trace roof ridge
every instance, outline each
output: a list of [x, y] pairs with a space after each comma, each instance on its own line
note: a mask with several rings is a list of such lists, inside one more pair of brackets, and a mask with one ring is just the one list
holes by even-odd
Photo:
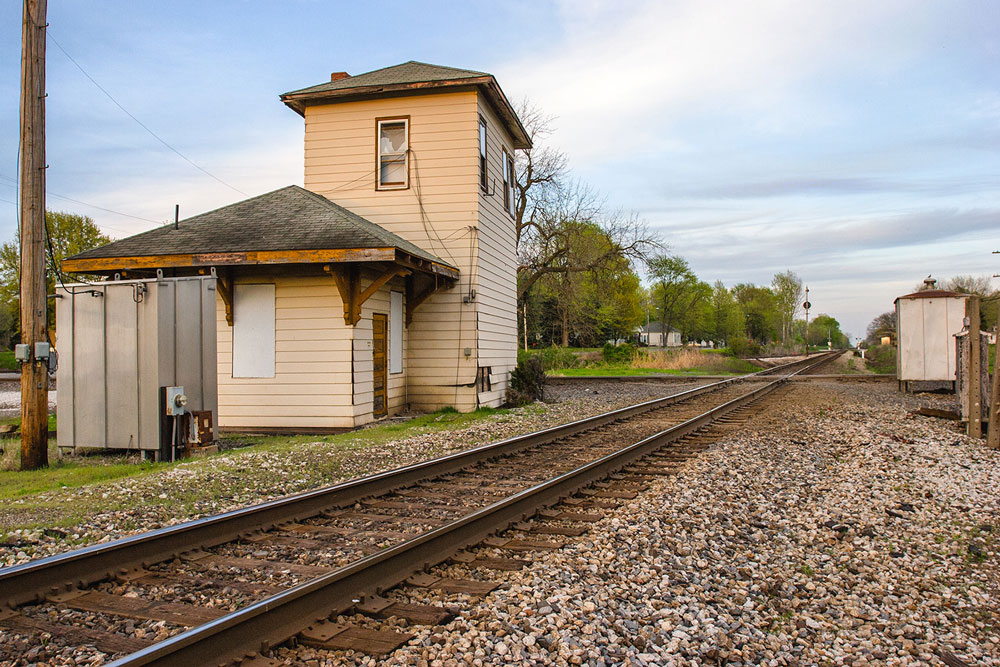
[[[483, 71], [437, 64], [414, 60], [410, 60], [400, 65], [414, 64], [461, 72], [468, 72], [488, 76], [493, 76], [491, 73]], [[391, 66], [393, 67], [397, 67], [401, 65]], [[390, 68], [382, 68], [386, 70]]]

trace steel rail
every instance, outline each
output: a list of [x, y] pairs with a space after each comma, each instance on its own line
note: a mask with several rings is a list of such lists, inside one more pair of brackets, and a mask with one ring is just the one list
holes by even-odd
[[[440, 527], [355, 562], [328, 574], [299, 585], [110, 663], [109, 667], [170, 666], [182, 667], [193, 664], [221, 664], [242, 659], [250, 653], [262, 652], [291, 638], [313, 623], [348, 611], [364, 596], [377, 594], [402, 583], [413, 574], [443, 562], [456, 553], [535, 514], [539, 509], [556, 504], [562, 499], [644, 457], [665, 445], [692, 433], [736, 409], [755, 401], [787, 382], [788, 377], [781, 377], [695, 417], [535, 486], [524, 490]], [[811, 361], [817, 366], [827, 360], [819, 357]], [[809, 369], [812, 363], [790, 375]]]
[[570, 436], [715, 391], [731, 384], [755, 378], [763, 374], [802, 365], [800, 360], [782, 366], [717, 382], [580, 420], [330, 486], [312, 490], [262, 503], [25, 563], [0, 569], [0, 603], [12, 607], [40, 600], [67, 587], [82, 587], [105, 580], [125, 571], [165, 561], [197, 548], [208, 548], [234, 540], [250, 532], [269, 529], [283, 523], [302, 520], [328, 510], [349, 506], [361, 500], [421, 481], [460, 470], [476, 463]]

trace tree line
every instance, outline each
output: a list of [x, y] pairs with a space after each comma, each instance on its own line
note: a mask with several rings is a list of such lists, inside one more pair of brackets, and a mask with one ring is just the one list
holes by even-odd
[[610, 341], [632, 340], [639, 326], [656, 323], [661, 331], [679, 330], [683, 342], [704, 341], [750, 353], [805, 344], [819, 345], [831, 340], [835, 346], [848, 346], [848, 339], [835, 318], [821, 313], [807, 325], [799, 316], [804, 296], [802, 280], [790, 270], [774, 275], [770, 285], [739, 284], [727, 289], [720, 281], [710, 284], [698, 278], [685, 258], [670, 252], [664, 240], [633, 213], [608, 208], [604, 199], [593, 189], [570, 176], [566, 155], [545, 143], [553, 128], [553, 120], [526, 102], [518, 110], [534, 146], [518, 153], [515, 171], [517, 183], [516, 228], [518, 261], [517, 284], [520, 343], [529, 346], [598, 346]]

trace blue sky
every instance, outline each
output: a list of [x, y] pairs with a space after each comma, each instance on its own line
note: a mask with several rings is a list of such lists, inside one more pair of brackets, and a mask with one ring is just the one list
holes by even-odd
[[[411, 59], [493, 72], [511, 99], [529, 98], [557, 119], [552, 141], [568, 154], [574, 174], [606, 194], [610, 205], [636, 211], [707, 281], [767, 283], [775, 272], [791, 268], [809, 284], [815, 311], [832, 313], [854, 334], [930, 272], [936, 276], [1000, 273], [1000, 197], [1000, 2], [710, 2], [473, 2], [457, 3], [255, 2], [87, 3], [63, 0], [49, 3], [50, 36], [152, 131], [236, 190], [213, 180], [164, 147], [107, 99], [53, 43], [49, 44], [47, 83], [49, 207], [91, 215], [111, 236], [126, 236], [172, 218], [175, 202], [186, 216], [302, 180], [302, 119], [278, 101], [279, 93], [327, 80], [330, 71], [362, 72]], [[8, 0], [0, 8], [0, 239], [14, 238], [16, 164], [21, 4]], [[128, 214], [109, 213], [56, 195]]]

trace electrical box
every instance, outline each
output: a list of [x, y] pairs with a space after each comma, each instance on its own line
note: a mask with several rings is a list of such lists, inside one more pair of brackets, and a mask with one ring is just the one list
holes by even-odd
[[[182, 414], [193, 410], [217, 413], [216, 282], [213, 276], [185, 277], [56, 286], [57, 344], [60, 354], [57, 378], [58, 444], [60, 448], [101, 448], [139, 450], [159, 459], [170, 453], [171, 431], [163, 423], [173, 421], [165, 413]], [[179, 388], [187, 403], [176, 405], [177, 392], [166, 401], [165, 388]]]
[[172, 386], [174, 387], [166, 387], [166, 415], [176, 417], [185, 414], [185, 407], [187, 403], [187, 397], [184, 392], [184, 387]]
[[43, 360], [48, 361], [50, 353], [50, 346], [48, 342], [36, 342], [34, 346], [34, 360]]
[[15, 359], [20, 362], [27, 363], [31, 361], [31, 346], [28, 344], [17, 344], [15, 347]]

